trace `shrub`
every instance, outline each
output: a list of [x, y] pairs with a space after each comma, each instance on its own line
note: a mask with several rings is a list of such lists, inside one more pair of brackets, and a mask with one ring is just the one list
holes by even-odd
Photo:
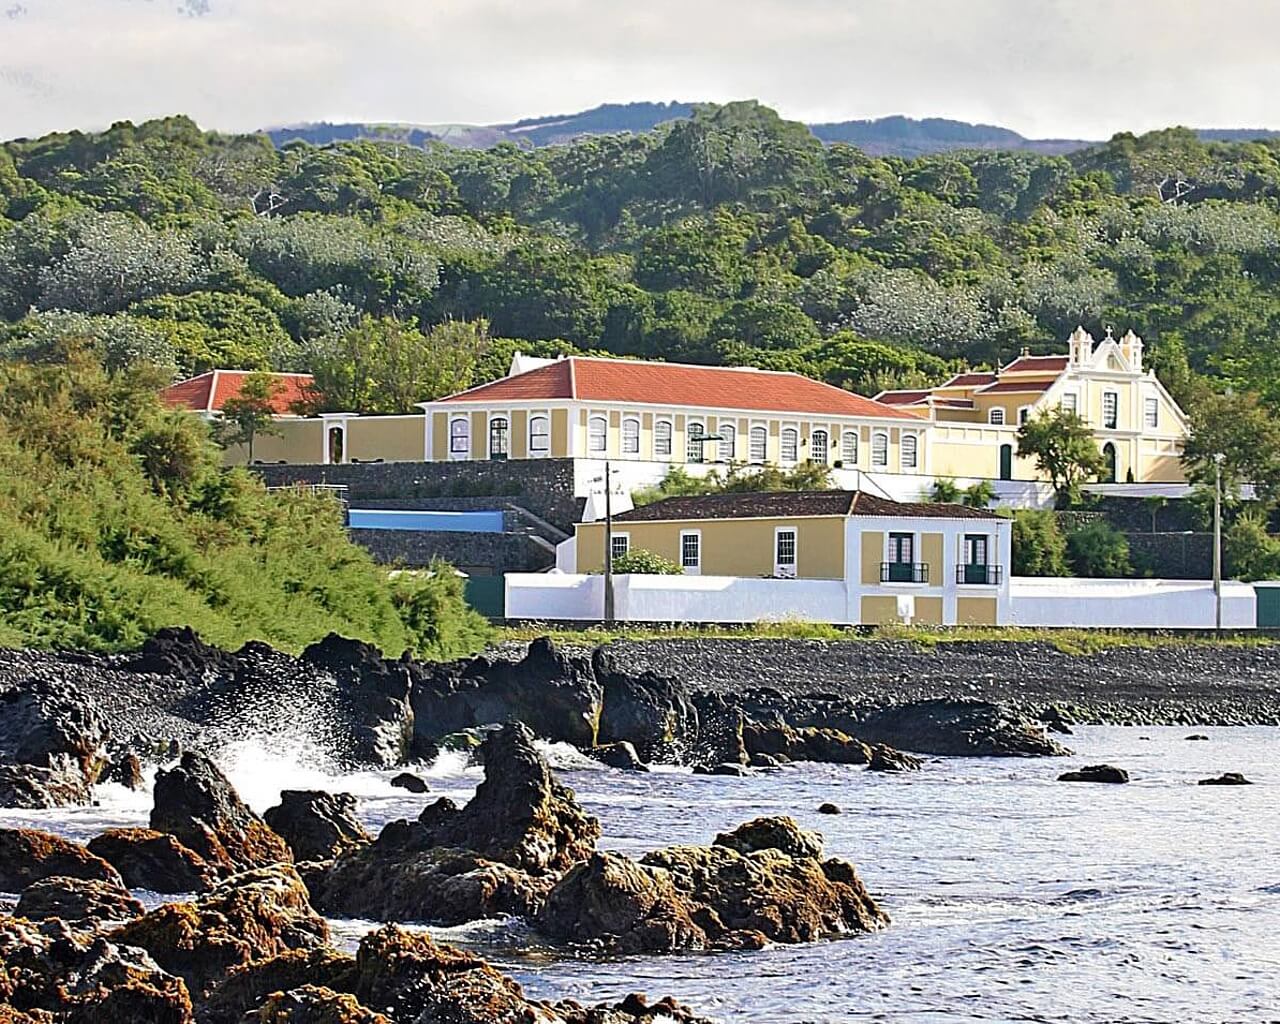
[[1026, 576], [1069, 576], [1066, 558], [1066, 541], [1052, 512], [1022, 509], [1012, 512], [1013, 521], [1011, 530], [1013, 575]]
[[618, 574], [682, 575], [683, 571], [679, 565], [653, 552], [643, 549], [633, 549], [613, 560], [613, 571]]
[[996, 493], [993, 484], [987, 480], [979, 480], [964, 490], [961, 502], [968, 507], [979, 508], [986, 508], [995, 499]]
[[1280, 540], [1268, 534], [1266, 516], [1260, 509], [1252, 508], [1243, 511], [1223, 533], [1223, 554], [1226, 571], [1231, 577], [1247, 581], [1280, 578]]
[[938, 478], [934, 483], [930, 491], [929, 500], [936, 503], [951, 504], [959, 503], [961, 496], [961, 489], [952, 478]]
[[1076, 529], [1067, 537], [1067, 549], [1068, 559], [1075, 574], [1082, 577], [1103, 578], [1120, 578], [1132, 575], [1133, 571], [1127, 539], [1104, 520], [1096, 520]]

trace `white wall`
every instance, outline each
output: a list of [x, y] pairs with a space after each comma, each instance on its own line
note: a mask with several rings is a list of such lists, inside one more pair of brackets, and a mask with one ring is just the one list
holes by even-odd
[[599, 621], [603, 616], [604, 577], [600, 575], [581, 575], [553, 572], [549, 573], [506, 573], [505, 578], [505, 614], [507, 618], [541, 620], [586, 620]]
[[[1206, 581], [1156, 580], [1133, 580], [1014, 577], [1011, 582], [1012, 621], [1015, 625], [1052, 627], [1210, 629], [1215, 626], [1215, 602], [1212, 584]], [[1254, 589], [1246, 583], [1223, 581], [1223, 628], [1256, 628]]]

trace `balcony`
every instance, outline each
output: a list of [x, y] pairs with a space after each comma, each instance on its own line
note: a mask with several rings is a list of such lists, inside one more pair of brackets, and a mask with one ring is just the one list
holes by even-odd
[[956, 583], [962, 585], [999, 585], [1003, 577], [1003, 569], [999, 566], [976, 564], [958, 564], [956, 568]]
[[923, 584], [929, 582], [929, 566], [924, 563], [896, 562], [882, 562], [880, 568], [880, 579], [882, 583], [910, 583]]

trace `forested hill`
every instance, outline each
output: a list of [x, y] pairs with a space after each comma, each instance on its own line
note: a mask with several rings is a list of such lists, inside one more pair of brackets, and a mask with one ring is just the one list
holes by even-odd
[[[319, 122], [267, 129], [267, 133], [278, 146], [298, 139], [318, 145], [357, 140], [390, 141], [419, 146], [435, 141], [462, 148], [487, 148], [506, 141], [521, 146], [567, 145], [587, 136], [651, 131], [666, 122], [692, 117], [699, 104], [636, 102], [624, 104], [605, 104], [577, 113], [524, 119], [513, 123], [489, 125], [463, 124], [332, 123]], [[848, 142], [874, 155], [909, 157], [964, 149], [1025, 150], [1051, 155], [1072, 153], [1099, 144], [1079, 139], [1031, 139], [1004, 127], [940, 118], [913, 119], [899, 115], [878, 118], [809, 124], [810, 131], [824, 143]], [[1263, 129], [1205, 129], [1195, 132], [1204, 141], [1251, 141], [1277, 136], [1280, 132]]]
[[987, 364], [1026, 347], [1055, 349], [1076, 325], [1138, 330], [1168, 385], [1185, 394], [1193, 372], [1280, 400], [1280, 142], [1207, 142], [1185, 129], [1126, 136], [1066, 156], [978, 149], [904, 159], [873, 156], [841, 142], [824, 146], [806, 127], [746, 102], [708, 108], [645, 133], [590, 137], [569, 145], [479, 150], [360, 141], [275, 148], [268, 137], [206, 134], [184, 117], [9, 143], [0, 148], [0, 342], [9, 356], [54, 357], [70, 338], [88, 339], [110, 366], [144, 358], [185, 374], [216, 366], [322, 369], [342, 405], [387, 411], [500, 371], [510, 350], [597, 350], [636, 356], [794, 368], [858, 390], [938, 379], [960, 364]]

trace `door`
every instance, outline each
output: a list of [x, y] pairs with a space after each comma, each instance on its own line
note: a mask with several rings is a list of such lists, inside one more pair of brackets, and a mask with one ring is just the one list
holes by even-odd
[[1255, 584], [1254, 588], [1256, 596], [1256, 624], [1259, 629], [1273, 629], [1280, 628], [1280, 586], [1274, 585]]
[[988, 564], [989, 538], [985, 535], [966, 535], [964, 539], [964, 549], [965, 555], [962, 569], [961, 582], [968, 584], [988, 584]]
[[495, 417], [490, 421], [489, 430], [489, 459], [496, 461], [505, 461], [509, 455], [509, 423], [505, 417]]
[[999, 478], [1002, 480], [1012, 480], [1013, 449], [1011, 444], [1004, 444], [1000, 446], [999, 455]]
[[797, 531], [793, 528], [778, 528], [775, 534], [775, 553], [774, 576], [783, 578], [794, 579], [797, 575]]
[[916, 567], [914, 563], [914, 535], [909, 533], [889, 533], [889, 560], [882, 575], [885, 582], [923, 582], [917, 578]]
[[1103, 446], [1104, 469], [1103, 474], [1103, 482], [1110, 483], [1116, 482], [1117, 478], [1117, 452], [1113, 443], [1109, 442]]

